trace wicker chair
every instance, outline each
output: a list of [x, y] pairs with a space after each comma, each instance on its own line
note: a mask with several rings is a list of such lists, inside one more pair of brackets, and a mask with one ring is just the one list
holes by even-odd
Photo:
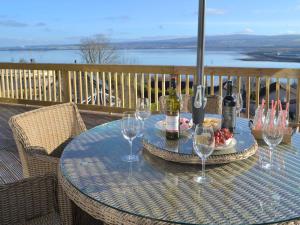
[[[24, 177], [39, 176], [51, 173], [57, 175], [60, 156], [64, 148], [69, 142], [74, 137], [86, 130], [86, 127], [75, 104], [70, 103], [63, 104], [42, 108], [14, 116], [10, 119], [9, 123], [14, 135], [22, 165]], [[60, 186], [58, 186], [58, 199], [59, 209], [62, 215], [61, 219], [63, 224], [72, 224], [73, 219], [71, 203]]]
[[209, 95], [211, 96], [206, 96], [207, 98], [207, 103], [205, 108], [205, 112], [211, 114], [220, 114], [221, 116], [222, 112], [222, 97], [217, 95]]
[[[222, 97], [217, 95], [213, 95], [209, 96], [205, 96], [207, 97], [207, 104], [205, 110], [206, 113], [213, 114], [222, 114]], [[183, 103], [181, 112], [191, 112], [192, 110], [191, 96], [187, 95], [182, 95]], [[165, 109], [166, 99], [167, 96], [161, 96], [159, 99], [159, 100], [160, 109], [163, 113]]]
[[56, 184], [57, 180], [52, 174], [47, 176], [41, 177], [27, 178], [23, 180], [8, 184], [0, 185], [0, 225], [49, 225], [57, 225], [61, 224], [60, 221], [56, 199], [57, 188]]
[[67, 104], [62, 104], [38, 109], [14, 116], [10, 119], [9, 123], [13, 133], [15, 141], [17, 145], [23, 169], [23, 173], [24, 177], [45, 175], [43, 174], [52, 173], [57, 174], [57, 168], [62, 151], [68, 142], [74, 137], [87, 130], [75, 104], [71, 103], [65, 103]]

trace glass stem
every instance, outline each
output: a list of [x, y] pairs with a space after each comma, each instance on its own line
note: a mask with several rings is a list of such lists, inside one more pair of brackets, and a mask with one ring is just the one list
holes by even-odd
[[269, 152], [270, 160], [270, 165], [272, 165], [273, 157], [273, 147], [270, 147], [270, 154]]
[[133, 154], [132, 153], [132, 140], [129, 141], [130, 149], [130, 158]]
[[202, 158], [202, 178], [205, 178], [205, 160], [206, 159]]

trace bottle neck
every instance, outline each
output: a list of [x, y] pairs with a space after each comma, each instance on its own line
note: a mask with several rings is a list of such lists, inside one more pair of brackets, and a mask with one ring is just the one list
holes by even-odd
[[176, 88], [176, 79], [174, 78], [171, 79], [170, 87], [174, 89]]
[[171, 91], [170, 95], [176, 95], [177, 94], [176, 91], [176, 79], [175, 78], [171, 78], [170, 87], [170, 93]]
[[227, 96], [232, 96], [232, 83], [230, 82], [228, 82], [227, 87]]

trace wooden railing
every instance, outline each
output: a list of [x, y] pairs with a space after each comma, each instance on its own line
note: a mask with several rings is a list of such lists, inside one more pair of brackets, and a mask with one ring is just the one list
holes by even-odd
[[[196, 71], [196, 67], [180, 66], [151, 66], [129, 65], [96, 65], [74, 64], [34, 64], [0, 63], [0, 101], [5, 102], [44, 105], [48, 105], [63, 102], [74, 102], [82, 109], [96, 110], [108, 112], [121, 112], [127, 110], [134, 109], [138, 98], [141, 97], [148, 97], [153, 104], [153, 110], [158, 112], [159, 108], [158, 100], [161, 95], [166, 96], [170, 78], [170, 75], [178, 75], [178, 92], [184, 94], [192, 94]], [[300, 69], [269, 69], [247, 68], [206, 67], [204, 81], [207, 87], [207, 94], [214, 95], [225, 95], [223, 87], [226, 80], [233, 80], [235, 86], [236, 92], [243, 93], [245, 102], [245, 113], [247, 117], [250, 117], [254, 107], [258, 105], [263, 94], [268, 104], [272, 99], [285, 98], [286, 102], [290, 102], [294, 104], [296, 118], [299, 122], [300, 106]]]

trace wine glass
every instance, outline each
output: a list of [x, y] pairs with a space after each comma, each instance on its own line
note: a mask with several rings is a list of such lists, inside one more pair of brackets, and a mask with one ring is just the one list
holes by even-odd
[[149, 98], [139, 98], [137, 102], [136, 112], [136, 116], [142, 123], [141, 134], [143, 134], [144, 130], [144, 124], [146, 119], [150, 117], [151, 113], [151, 108], [150, 103], [148, 99]]
[[[236, 102], [236, 116], [239, 117], [240, 117], [242, 109], [243, 109], [243, 103], [242, 94], [240, 93], [237, 93], [233, 94], [233, 96]], [[239, 132], [244, 132], [242, 131], [243, 129], [238, 125], [240, 124], [236, 122], [236, 132], [241, 133]]]
[[139, 131], [139, 122], [136, 117], [135, 112], [124, 112], [123, 115], [121, 123], [122, 135], [123, 133], [124, 138], [128, 140], [130, 145], [130, 154], [122, 157], [122, 160], [128, 162], [135, 162], [139, 160], [138, 156], [133, 154], [132, 151], [132, 143], [133, 141], [136, 137]]
[[242, 95], [241, 93], [238, 93], [234, 94], [234, 97], [236, 101], [236, 113], [239, 118], [240, 116], [241, 111], [243, 108], [243, 100]]
[[193, 147], [196, 154], [201, 158], [202, 162], [202, 175], [194, 178], [196, 179], [193, 179], [198, 183], [204, 183], [209, 182], [209, 178], [205, 176], [205, 162], [208, 157], [213, 153], [215, 147], [215, 143], [214, 132], [212, 127], [204, 127], [200, 125], [197, 125], [193, 136]]
[[276, 116], [276, 111], [274, 110], [268, 110], [267, 115], [264, 122], [263, 129], [263, 138], [265, 142], [269, 147], [270, 153], [270, 163], [265, 164], [262, 168], [269, 169], [272, 167], [272, 156], [273, 152], [276, 147], [276, 146], [280, 144], [283, 138], [283, 130], [280, 124], [281, 122], [281, 116]]

